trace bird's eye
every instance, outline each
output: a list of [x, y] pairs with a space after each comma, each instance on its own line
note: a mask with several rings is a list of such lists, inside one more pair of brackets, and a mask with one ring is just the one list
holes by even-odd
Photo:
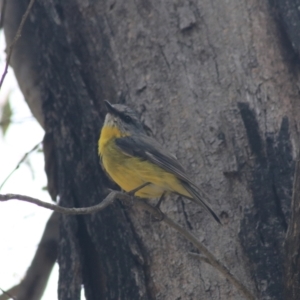
[[126, 115], [124, 118], [124, 121], [127, 123], [131, 123], [132, 122], [132, 118], [130, 116]]

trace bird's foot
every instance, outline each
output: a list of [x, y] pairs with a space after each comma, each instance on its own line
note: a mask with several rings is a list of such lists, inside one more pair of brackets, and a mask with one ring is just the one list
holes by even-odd
[[132, 190], [128, 192], [129, 195], [134, 196], [136, 192], [140, 190], [146, 186], [150, 184], [150, 182], [147, 182], [143, 184]]
[[163, 192], [163, 193], [160, 197], [156, 205], [155, 206], [156, 209], [160, 210], [160, 206], [165, 197], [166, 192]]
[[159, 222], [163, 221], [164, 217], [164, 213], [159, 209], [161, 208], [155, 207], [156, 213], [155, 217], [154, 215], [151, 215], [151, 221], [154, 222]]

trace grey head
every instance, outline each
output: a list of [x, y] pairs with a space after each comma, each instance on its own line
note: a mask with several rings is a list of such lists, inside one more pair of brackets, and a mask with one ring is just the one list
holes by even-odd
[[125, 134], [144, 133], [145, 135], [145, 130], [137, 112], [125, 105], [119, 104], [111, 104], [109, 101], [105, 100], [105, 104], [107, 108], [108, 112], [105, 119], [104, 125], [106, 126], [117, 127], [124, 134]]

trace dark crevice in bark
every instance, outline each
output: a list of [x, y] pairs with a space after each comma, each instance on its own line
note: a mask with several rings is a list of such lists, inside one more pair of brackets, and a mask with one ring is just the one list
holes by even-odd
[[96, 300], [105, 299], [106, 289], [106, 273], [101, 262], [101, 258], [89, 236], [86, 227], [83, 217], [79, 215], [78, 220], [79, 227], [78, 228], [78, 236], [79, 242], [81, 246], [81, 256], [83, 268], [83, 282], [85, 294], [86, 299], [94, 299]]
[[298, 151], [298, 155], [295, 170], [294, 183], [293, 187], [292, 210], [292, 215], [285, 241], [285, 275], [284, 279], [285, 285], [285, 299], [295, 300], [299, 299], [300, 273], [300, 253], [299, 249], [300, 239], [300, 208], [299, 204], [300, 186], [300, 157]]
[[273, 183], [272, 188], [274, 196], [274, 200], [276, 205], [276, 209], [278, 218], [281, 220], [281, 224], [284, 231], [286, 232], [287, 230], [287, 226], [288, 226], [286, 221], [285, 218], [281, 204], [281, 202], [279, 196], [278, 196], [276, 188], [274, 184]]
[[[290, 199], [292, 187], [293, 167], [292, 150], [289, 133], [288, 119], [284, 117], [278, 135], [267, 133], [266, 141], [263, 142], [260, 134], [259, 127], [255, 114], [246, 103], [240, 104], [239, 106], [246, 131], [250, 147], [255, 158], [251, 171], [251, 181], [249, 185], [253, 195], [253, 200], [254, 208], [245, 210], [245, 215], [241, 225], [240, 237], [242, 245], [251, 262], [252, 273], [262, 297], [273, 297], [277, 299], [283, 299], [283, 263], [284, 259], [282, 246], [284, 241], [287, 223], [283, 208], [282, 207], [288, 208], [290, 204]], [[264, 282], [268, 282], [268, 286], [264, 287]], [[266, 147], [264, 151], [264, 143]]]
[[300, 30], [299, 32], [300, 24], [300, 14], [299, 10], [300, 2], [299, 0], [269, 0], [270, 7], [275, 18], [279, 30], [279, 37], [282, 45], [284, 57], [293, 69], [295, 68], [295, 65], [300, 66]]
[[145, 283], [146, 291], [147, 293], [145, 298], [143, 299], [156, 299], [153, 287], [153, 281], [152, 279], [149, 264], [150, 266], [150, 262], [148, 261], [147, 250], [146, 250], [142, 240], [137, 233], [135, 229], [131, 219], [126, 211], [127, 210], [124, 210], [124, 214], [131, 229], [133, 234], [133, 237], [137, 245], [142, 256], [143, 260], [142, 269], [143, 267], [143, 273], [145, 277]]
[[74, 233], [77, 229], [77, 223], [75, 217], [61, 216], [60, 229], [60, 236], [58, 252], [59, 273], [58, 292], [58, 299], [69, 300], [80, 300], [80, 296], [82, 277], [82, 268], [81, 261], [79, 253], [79, 246], [76, 238]]
[[137, 299], [141, 296], [144, 300], [145, 288], [145, 276], [143, 272], [143, 265], [136, 257], [140, 252], [138, 247], [134, 238], [134, 234], [131, 230], [130, 226], [120, 206], [116, 204], [114, 207], [109, 207], [105, 209], [109, 210], [104, 214], [101, 212], [93, 221], [89, 219], [87, 223], [89, 232], [89, 235], [95, 243], [106, 273], [107, 291], [105, 299]]
[[259, 130], [259, 126], [255, 115], [252, 110], [250, 110], [249, 104], [240, 102], [238, 105], [242, 119], [243, 120], [247, 135], [250, 147], [252, 152], [256, 157], [256, 158], [262, 162], [264, 162], [265, 158], [262, 140], [260, 134]]

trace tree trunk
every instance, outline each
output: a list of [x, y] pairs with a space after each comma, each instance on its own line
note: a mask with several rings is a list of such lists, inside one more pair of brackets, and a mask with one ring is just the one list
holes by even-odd
[[[102, 1], [46, 0], [36, 1], [26, 25], [30, 34], [21, 36], [23, 41], [29, 40], [35, 55], [28, 56], [27, 61], [36, 66], [34, 76], [39, 79], [37, 86], [45, 131], [48, 173], [53, 195], [58, 194], [61, 206], [82, 207], [98, 204], [108, 192], [107, 187], [114, 188], [101, 169], [97, 152], [97, 142], [105, 114], [104, 99], [117, 103], [125, 103], [137, 110], [145, 124], [150, 127], [159, 141], [178, 157], [196, 183], [211, 196], [213, 207], [225, 226], [219, 226], [200, 208], [186, 199], [172, 195], [163, 202], [161, 208], [164, 213], [188, 229], [214, 253], [222, 263], [260, 299], [284, 299], [284, 265], [290, 263], [283, 246], [290, 218], [290, 210], [295, 159], [298, 148], [299, 109], [298, 66], [294, 62], [294, 51], [274, 13], [278, 8], [273, 1], [188, 1]], [[59, 261], [60, 266], [59, 299], [79, 299], [82, 283], [87, 299], [241, 299], [242, 295], [214, 268], [190, 255], [196, 248], [162, 222], [153, 222], [150, 216], [136, 207], [128, 208], [119, 203], [97, 214], [86, 216], [62, 216], [60, 224]], [[14, 0], [15, 3], [29, 4], [26, 0]]]

